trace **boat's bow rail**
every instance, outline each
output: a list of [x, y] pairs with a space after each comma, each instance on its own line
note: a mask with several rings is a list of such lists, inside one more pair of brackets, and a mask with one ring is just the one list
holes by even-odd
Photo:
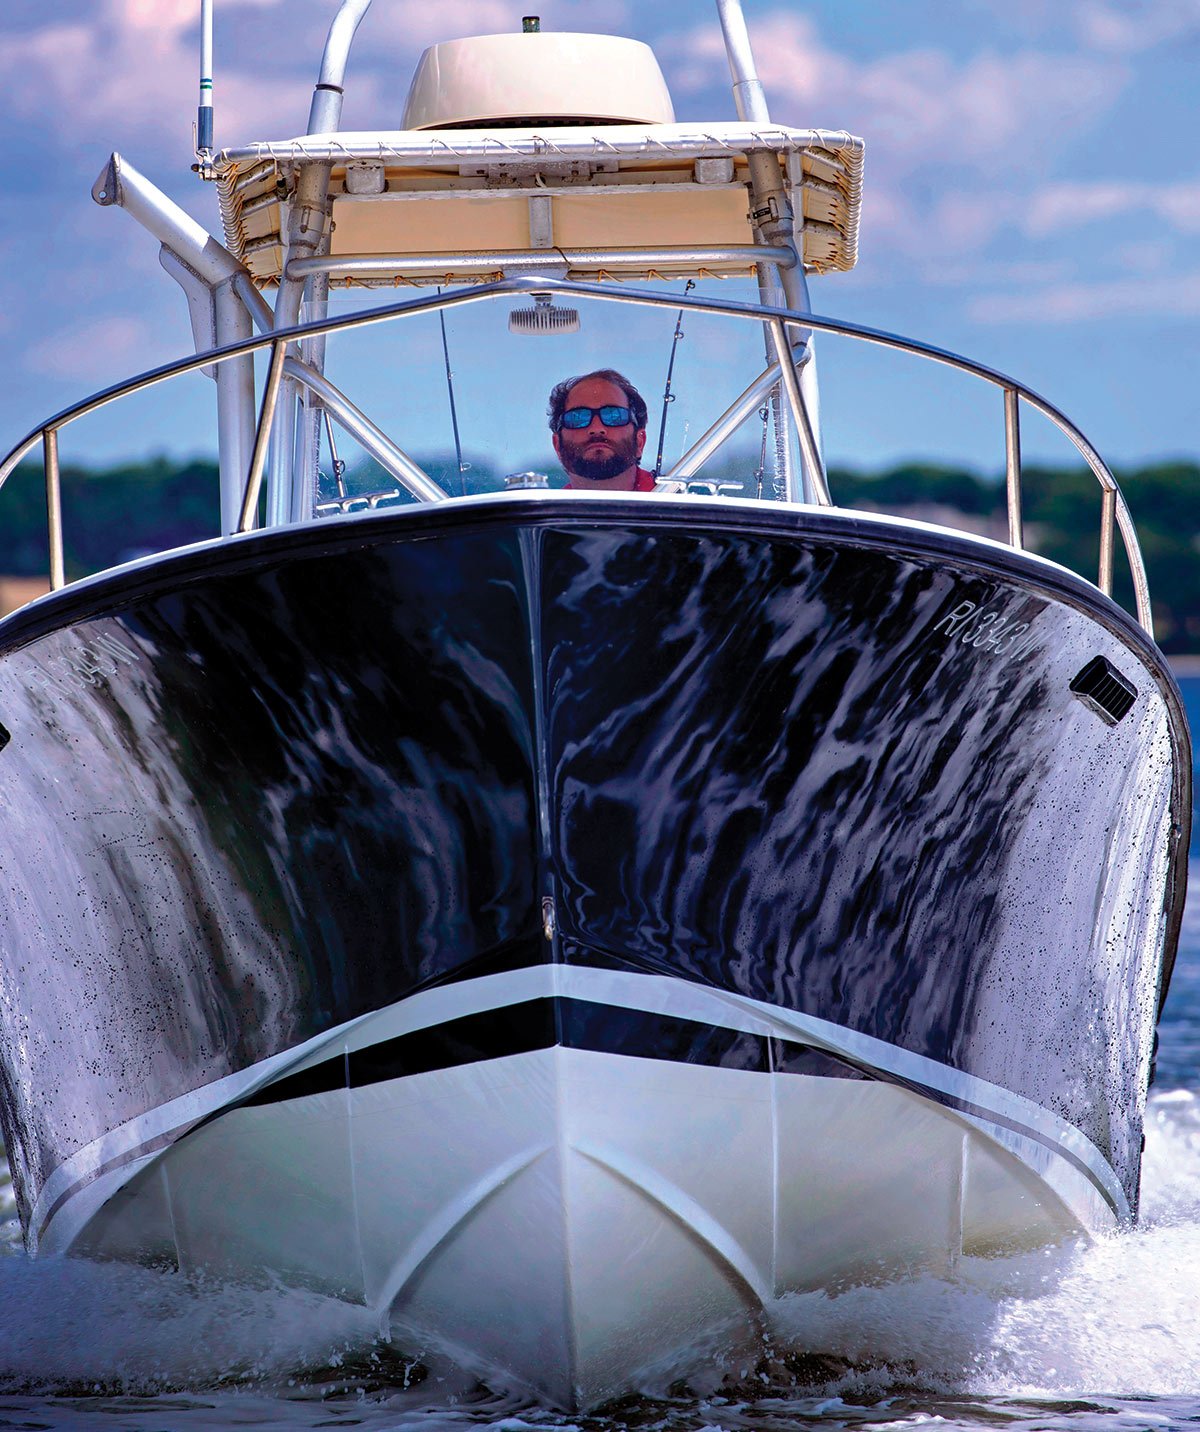
[[[967, 373], [1000, 391], [1005, 438], [1007, 535], [1013, 549], [1024, 549], [1020, 423], [1022, 403], [1049, 419], [1074, 445], [1097, 480], [1101, 493], [1099, 589], [1111, 597], [1116, 533], [1120, 532], [1132, 579], [1137, 621], [1152, 632], [1149, 586], [1133, 520], [1115, 477], [1088, 440], [1056, 406], [1012, 377], [950, 351], [878, 329], [791, 309], [539, 277], [500, 280], [271, 331], [147, 371], [59, 412], [33, 430], [0, 462], [0, 487], [33, 449], [42, 447], [49, 533], [49, 573], [52, 589], [66, 585], [58, 434], [72, 423], [112, 403], [184, 373], [209, 370], [261, 352], [269, 355], [248, 471], [240, 476], [237, 533], [249, 533], [262, 521], [262, 487], [281, 388], [286, 376], [312, 395], [327, 414], [382, 468], [394, 486], [360, 499], [312, 505], [305, 518], [378, 506], [380, 501], [406, 495], [420, 502], [457, 501], [319, 369], [300, 357], [300, 341], [473, 304], [533, 296], [687, 311], [761, 325], [771, 360], [660, 478], [657, 491], [677, 494], [775, 392], [782, 395], [795, 426], [802, 461], [780, 495], [786, 501], [833, 506], [813, 425], [794, 359], [796, 336], [818, 331], [901, 352]], [[283, 521], [267, 503], [267, 525]]]

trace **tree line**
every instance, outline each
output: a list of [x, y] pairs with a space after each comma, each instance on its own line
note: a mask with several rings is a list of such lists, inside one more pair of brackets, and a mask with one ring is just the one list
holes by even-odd
[[[62, 474], [65, 558], [69, 577], [94, 572], [136, 556], [217, 536], [219, 523], [216, 465], [206, 460], [179, 462], [161, 457], [99, 469], [65, 465]], [[1200, 654], [1200, 464], [1181, 460], [1150, 464], [1115, 472], [1134, 517], [1150, 582], [1157, 640], [1169, 654]], [[844, 468], [830, 469], [830, 487], [839, 505], [894, 513], [965, 527], [1005, 540], [1007, 528], [1003, 479], [930, 463], [908, 463], [872, 473]], [[1100, 500], [1098, 485], [1088, 469], [1026, 466], [1023, 473], [1023, 512], [1027, 547], [1095, 580], [1099, 556]], [[46, 510], [40, 465], [22, 464], [0, 494], [0, 576], [43, 576], [49, 567]], [[503, 478], [486, 463], [475, 459], [463, 475], [448, 457], [427, 458], [425, 468], [451, 492], [497, 490]], [[1132, 586], [1118, 545], [1114, 595], [1126, 606], [1132, 605]], [[705, 477], [746, 479], [748, 460], [733, 457]], [[348, 490], [390, 485], [364, 471], [347, 474]]]

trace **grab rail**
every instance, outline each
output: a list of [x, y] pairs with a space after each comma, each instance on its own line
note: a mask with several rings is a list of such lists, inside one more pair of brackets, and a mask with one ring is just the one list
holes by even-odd
[[[1006, 500], [1010, 546], [1023, 550], [1020, 436], [1020, 402], [1042, 414], [1074, 444], [1102, 489], [1098, 588], [1111, 598], [1116, 531], [1120, 532], [1133, 583], [1137, 620], [1152, 635], [1152, 620], [1148, 581], [1131, 513], [1113, 474], [1078, 428], [1052, 403], [1014, 378], [951, 351], [879, 329], [791, 309], [558, 280], [540, 276], [511, 278], [280, 329], [146, 371], [58, 412], [26, 435], [0, 463], [0, 488], [21, 461], [38, 443], [42, 443], [50, 540], [50, 580], [54, 590], [65, 584], [60, 480], [57, 435], [67, 425], [123, 397], [179, 375], [272, 347], [271, 379], [266, 386], [242, 508], [242, 532], [252, 525], [277, 386], [287, 349], [301, 337], [333, 334], [409, 315], [478, 302], [500, 295], [560, 294], [746, 319], [768, 324], [777, 355], [787, 347], [779, 341], [786, 325], [795, 325], [910, 354], [970, 374], [1000, 389], [1003, 395], [1006, 463]], [[447, 495], [413, 463], [411, 472], [392, 474], [416, 496], [425, 501], [449, 500]], [[738, 426], [739, 401], [702, 438], [708, 457]], [[813, 439], [798, 387], [784, 372], [782, 381], [800, 421], [801, 440], [807, 447]], [[830, 505], [828, 493], [818, 493], [819, 505]]]

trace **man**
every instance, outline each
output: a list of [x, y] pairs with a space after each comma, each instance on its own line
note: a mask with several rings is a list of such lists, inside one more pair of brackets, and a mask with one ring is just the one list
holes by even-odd
[[647, 406], [642, 397], [629, 381], [614, 370], [606, 369], [559, 382], [550, 395], [548, 417], [555, 451], [569, 479], [566, 489], [576, 491], [651, 491], [656, 484], [652, 473], [638, 466], [646, 443]]

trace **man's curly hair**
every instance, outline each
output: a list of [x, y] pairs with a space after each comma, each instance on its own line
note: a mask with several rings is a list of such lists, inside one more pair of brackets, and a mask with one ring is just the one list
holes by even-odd
[[568, 395], [577, 384], [590, 379], [604, 380], [620, 388], [626, 397], [626, 404], [630, 409], [635, 429], [645, 429], [647, 424], [647, 405], [638, 391], [629, 380], [615, 370], [604, 369], [568, 378], [557, 384], [550, 394], [547, 413], [550, 430], [557, 433], [560, 429]]

